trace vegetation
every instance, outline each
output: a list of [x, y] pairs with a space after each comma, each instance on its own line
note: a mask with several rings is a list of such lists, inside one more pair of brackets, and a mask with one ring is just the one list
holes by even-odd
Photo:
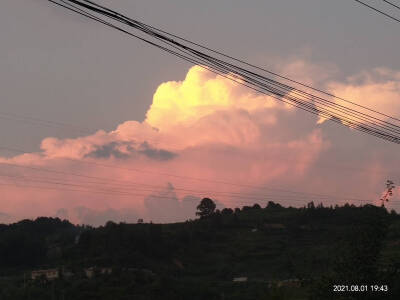
[[209, 198], [203, 198], [200, 203], [197, 207], [198, 212], [196, 212], [196, 215], [201, 217], [199, 218], [204, 218], [212, 216], [214, 213], [216, 208], [216, 204]]
[[[171, 224], [131, 224], [108, 222], [104, 227], [74, 226], [68, 222], [50, 218], [39, 218], [34, 221], [26, 220], [10, 225], [0, 225], [0, 300], [29, 299], [85, 299], [149, 299], [153, 300], [164, 299], [241, 299], [400, 299], [400, 216], [383, 208], [370, 205], [359, 207], [350, 205], [331, 207], [315, 206], [313, 202], [302, 208], [285, 208], [271, 201], [264, 209], [257, 205], [234, 209], [215, 210], [210, 199], [202, 201], [198, 207], [199, 213], [208, 212], [197, 220]], [[362, 292], [333, 292], [334, 285], [367, 285], [388, 286], [388, 291]], [[31, 271], [51, 268], [59, 270], [60, 277], [51, 281], [44, 276], [31, 281]], [[88, 276], [89, 267], [93, 272], [93, 276]], [[111, 268], [112, 272], [103, 272]]]

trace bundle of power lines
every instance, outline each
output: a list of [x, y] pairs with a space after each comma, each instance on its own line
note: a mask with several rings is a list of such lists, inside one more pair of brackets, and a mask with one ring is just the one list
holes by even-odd
[[267, 95], [285, 103], [336, 123], [394, 143], [400, 144], [400, 119], [391, 116], [334, 95], [254, 65], [178, 36], [130, 18], [110, 9], [88, 0], [48, 0], [51, 2], [131, 36], [189, 62], [234, 81], [260, 93]]
[[366, 7], [367, 7], [377, 13], [383, 15], [388, 18], [400, 23], [400, 15], [393, 14], [395, 10], [398, 14], [400, 11], [400, 3], [398, 4], [395, 3], [388, 0], [381, 0], [381, 5], [375, 1], [372, 2], [370, 1], [353, 0]]

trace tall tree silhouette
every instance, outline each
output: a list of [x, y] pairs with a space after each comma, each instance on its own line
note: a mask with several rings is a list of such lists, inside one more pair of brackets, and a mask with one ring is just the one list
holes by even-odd
[[200, 218], [205, 218], [210, 216], [214, 214], [216, 207], [216, 203], [215, 205], [214, 201], [209, 198], [203, 198], [197, 208], [198, 211], [196, 213], [197, 216], [200, 216]]

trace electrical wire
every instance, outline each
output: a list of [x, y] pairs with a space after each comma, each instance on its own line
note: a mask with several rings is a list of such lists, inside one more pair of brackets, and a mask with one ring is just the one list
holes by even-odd
[[[165, 36], [154, 30], [155, 28], [132, 20], [110, 10], [104, 10], [101, 6], [90, 1], [59, 0], [59, 2], [50, 0], [50, 1], [96, 21], [130, 35], [171, 54], [192, 63], [199, 65], [208, 70], [235, 82], [246, 86], [256, 91], [270, 96], [291, 105], [326, 118], [337, 123], [392, 142], [399, 143], [400, 127], [396, 124], [391, 123], [374, 116], [361, 112], [287, 85], [228, 62], [193, 49]], [[93, 190], [82, 184], [69, 183], [50, 180], [22, 178], [26, 181], [55, 185], [71, 186], [85, 189], [73, 190], [69, 191], [109, 193], [122, 196], [131, 196], [136, 195], [121, 187], [116, 190], [98, 189]], [[270, 74], [303, 86], [324, 94], [341, 100], [382, 116], [398, 121], [398, 119], [346, 100], [280, 75], [244, 62], [206, 47], [200, 46], [222, 56], [266, 72]], [[164, 46], [135, 35], [113, 24], [80, 9], [70, 4], [70, 2], [129, 26], [149, 35], [157, 41], [162, 42]], [[23, 167], [33, 170], [96, 179], [97, 177], [39, 168], [6, 163], [0, 163], [4, 165]], [[251, 187], [220, 181], [214, 181], [210, 182], [247, 187]], [[66, 124], [55, 122], [45, 124], [64, 127]], [[328, 200], [339, 198], [326, 195], [319, 195], [319, 197], [332, 197]], [[283, 198], [280, 194], [282, 200], [296, 201], [296, 199]], [[194, 45], [200, 45], [184, 39], [178, 38]], [[230, 197], [234, 197], [234, 193], [225, 193]], [[353, 198], [354, 201], [371, 201]], [[262, 199], [250, 198], [251, 201], [257, 200], [262, 201]], [[308, 194], [294, 191], [288, 191], [293, 193]], [[151, 189], [147, 190], [141, 189], [141, 191], [156, 191]], [[87, 2], [95, 5], [88, 7]], [[31, 118], [34, 123], [39, 120]], [[169, 34], [169, 36], [178, 37], [174, 35]], [[11, 177], [13, 175], [1, 175]], [[219, 191], [213, 193], [224, 193]]]
[[[129, 35], [189, 62], [200, 66], [261, 93], [268, 95], [276, 99], [334, 122], [376, 137], [400, 144], [400, 126], [378, 117], [337, 103], [277, 81], [219, 58], [214, 57], [175, 40], [164, 34], [143, 23], [131, 19], [91, 1], [63, 0], [48, 0], [56, 4]], [[152, 41], [132, 33], [98, 16], [105, 17], [129, 27], [136, 29], [154, 39]], [[362, 106], [349, 102], [381, 116], [389, 116]], [[221, 52], [213, 50], [214, 55]], [[399, 119], [390, 117], [394, 122]], [[190, 45], [197, 45], [192, 41]], [[182, 37], [180, 41], [186, 41]], [[202, 47], [203, 50], [210, 47]], [[230, 57], [224, 54], [224, 58]], [[239, 62], [236, 58], [234, 61]]]
[[[362, 1], [358, 0], [353, 0], [364, 6], [369, 8], [370, 9], [395, 21], [400, 23], [400, 19], [393, 16], [377, 8]], [[382, 0], [385, 2], [394, 6], [394, 4], [393, 4], [388, 1]]]
[[[99, 180], [100, 181], [90, 183], [100, 183], [104, 189], [105, 184], [113, 185], [117, 184], [117, 189], [123, 190], [123, 186], [119, 184], [128, 185], [134, 189], [138, 189], [135, 184], [140, 186], [151, 187], [154, 192], [154, 188], [165, 189], [165, 186], [153, 185], [137, 182], [130, 180], [120, 180], [104, 177], [89, 175], [73, 172], [68, 172], [39, 167], [28, 166], [20, 165], [12, 163], [0, 162], [0, 165], [31, 170], [41, 172], [66, 176], [70, 176], [87, 179]], [[231, 183], [229, 185], [240, 187], [252, 187], [260, 191], [268, 191], [273, 192], [293, 194], [293, 197], [300, 198], [298, 197], [321, 198], [335, 200], [343, 200], [343, 199], [359, 201], [371, 202], [371, 199], [362, 199], [349, 196], [343, 196], [335, 195], [337, 196], [315, 193], [310, 193], [285, 189], [267, 187], [267, 186], [260, 187], [243, 185]], [[245, 197], [250, 195], [249, 194], [243, 193], [225, 192], [206, 190], [199, 191], [199, 190], [188, 189], [177, 187], [174, 190], [205, 195], [210, 194], [214, 194], [222, 196], [237, 197], [241, 195]], [[219, 181], [208, 180], [210, 181], [208, 182], [219, 183]], [[62, 178], [63, 182], [65, 183], [66, 179]], [[252, 199], [260, 199], [254, 197], [253, 194]], [[1, 176], [12, 176], [10, 175], [0, 175]], [[260, 195], [258, 196], [262, 197], [265, 195]], [[272, 197], [276, 195], [268, 195]]]
[[[97, 191], [102, 191], [112, 193], [119, 195], [133, 195], [132, 192], [151, 192], [152, 195], [166, 192], [165, 186], [159, 186], [132, 182], [132, 184], [127, 185], [125, 184], [96, 182], [79, 180], [79, 182], [66, 180], [64, 177], [61, 181], [51, 178], [45, 178], [36, 176], [32, 177], [6, 174], [0, 174], [1, 177], [11, 180], [17, 180], [50, 184], [65, 186], [69, 186], [94, 189]], [[211, 197], [234, 198], [231, 200], [241, 199], [239, 200], [250, 199], [254, 202], [259, 201], [265, 201], [265, 199], [274, 198], [272, 199], [279, 198], [280, 200], [293, 201], [322, 201], [320, 200], [329, 201], [348, 201], [371, 202], [374, 200], [368, 199], [362, 199], [349, 197], [343, 198], [337, 196], [333, 196], [316, 194], [293, 194], [293, 191], [279, 191], [279, 193], [271, 194], [270, 192], [261, 194], [254, 194], [235, 192], [230, 192], [203, 190], [183, 189], [185, 188], [174, 187], [170, 192], [182, 192], [189, 193], [189, 195], [201, 197]]]
[[400, 6], [393, 3], [389, 1], [385, 0], [383, 0], [383, 1], [392, 6], [400, 10]]

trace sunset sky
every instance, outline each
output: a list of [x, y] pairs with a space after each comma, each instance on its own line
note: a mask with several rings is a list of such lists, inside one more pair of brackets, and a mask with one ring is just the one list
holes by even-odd
[[[139, 218], [156, 222], [180, 221], [194, 217], [195, 207], [203, 196], [215, 199], [220, 207], [234, 207], [274, 201], [289, 206], [301, 206], [312, 200], [329, 205], [360, 202], [378, 204], [388, 178], [400, 185], [399, 146], [338, 125], [293, 108], [146, 45], [54, 6], [46, 0], [3, 0], [0, 15], [1, 50], [0, 55], [0, 223], [45, 215], [67, 218], [76, 223], [103, 224], [108, 220], [135, 222]], [[105, 0], [99, 2], [147, 23], [203, 43], [232, 55], [396, 117], [400, 118], [400, 38], [400, 25], [373, 13], [353, 1], [304, 0], [256, 1], [147, 1]], [[397, 187], [388, 207], [400, 210], [400, 197]]]

